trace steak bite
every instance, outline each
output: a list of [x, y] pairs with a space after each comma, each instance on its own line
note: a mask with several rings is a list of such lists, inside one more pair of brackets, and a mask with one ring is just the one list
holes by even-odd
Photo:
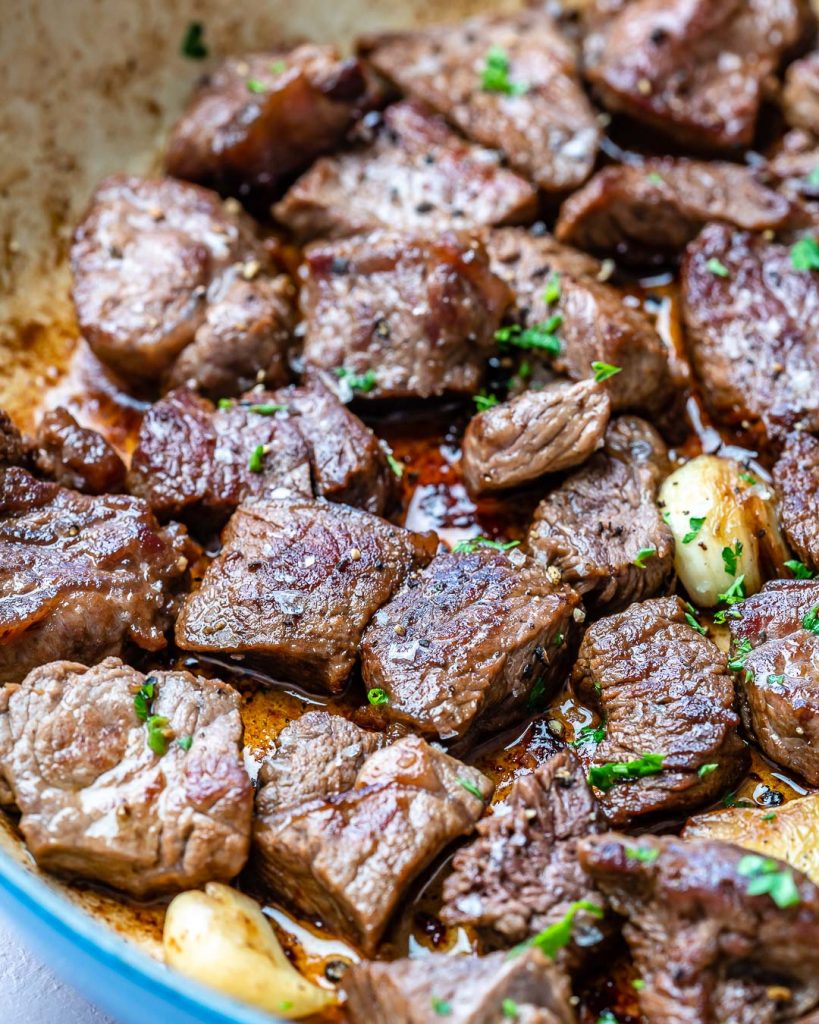
[[804, 129], [815, 134], [819, 131], [819, 51], [815, 51], [806, 57], [793, 63], [787, 70], [781, 100], [785, 118], [791, 126]]
[[32, 453], [31, 447], [11, 418], [4, 410], [0, 409], [0, 469], [10, 466], [28, 467], [31, 463]]
[[11, 694], [0, 717], [0, 773], [9, 785], [21, 814], [20, 827], [32, 855], [43, 869], [107, 884], [141, 899], [196, 887], [212, 880], [229, 881], [243, 868], [249, 848], [253, 791], [242, 761], [242, 727], [238, 694], [226, 684], [176, 671], [156, 672], [147, 677], [112, 657], [92, 668], [62, 660], [34, 669]]
[[[171, 179], [152, 179], [121, 175], [108, 178], [99, 185], [74, 235], [71, 251], [74, 302], [80, 330], [97, 357], [130, 380], [145, 383], [167, 377], [175, 384], [180, 374], [217, 387], [220, 394], [250, 386], [261, 370], [272, 387], [287, 380], [285, 352], [292, 325], [292, 287], [286, 277], [276, 276], [250, 218], [223, 205], [215, 193]], [[175, 362], [191, 343], [197, 356], [177, 370]]]
[[356, 147], [317, 160], [274, 208], [274, 215], [303, 242], [320, 237], [343, 237], [380, 228], [420, 232], [533, 221], [537, 211], [536, 191], [524, 179], [502, 166], [497, 153], [465, 141], [447, 127], [445, 121], [420, 104], [403, 101], [388, 108], [382, 116], [371, 114], [359, 129]]
[[315, 157], [336, 147], [356, 120], [377, 98], [363, 64], [355, 59], [342, 59], [334, 46], [302, 45], [290, 51], [247, 54], [226, 59], [204, 79], [171, 134], [164, 160], [168, 174], [200, 183], [226, 193], [245, 195], [260, 189], [266, 192], [309, 165]]
[[668, 471], [667, 450], [658, 433], [647, 423], [632, 416], [621, 416], [608, 426], [602, 450], [594, 454], [585, 465], [568, 477], [538, 505], [526, 544], [537, 559], [560, 572], [562, 579], [581, 592], [588, 607], [599, 614], [614, 611], [664, 590], [674, 578], [674, 537], [662, 519], [656, 500], [660, 484]]
[[560, 384], [538, 391], [529, 391], [474, 416], [467, 427], [462, 444], [462, 471], [470, 491], [476, 494], [524, 485], [547, 473], [553, 473], [582, 464], [602, 443], [611, 408], [610, 398], [603, 385], [591, 379], [574, 384]]
[[487, 357], [494, 351], [494, 333], [511, 298], [505, 285], [490, 272], [484, 246], [469, 236], [450, 233], [431, 238], [378, 230], [368, 235], [330, 243], [316, 243], [307, 249], [302, 275], [301, 305], [306, 324], [304, 355], [306, 363], [339, 373], [359, 398], [426, 398], [452, 392], [473, 393], [479, 387]]
[[728, 843], [642, 836], [637, 840], [612, 833], [580, 841], [580, 863], [606, 895], [614, 910], [627, 919], [623, 931], [643, 983], [639, 993], [640, 1010], [650, 1024], [683, 1024], [709, 1021], [736, 1024], [770, 1024], [817, 1019], [810, 1011], [819, 1004], [819, 891], [804, 875], [780, 861], [753, 854]]
[[427, 564], [436, 552], [437, 536], [413, 533], [363, 511], [323, 501], [281, 499], [251, 501], [239, 507], [223, 531], [221, 552], [208, 567], [199, 590], [189, 596], [176, 623], [176, 642], [181, 649], [223, 655], [241, 655], [275, 677], [337, 692], [343, 688], [357, 660], [359, 643], [367, 624], [378, 609], [389, 600], [408, 575]]
[[360, 47], [379, 72], [409, 96], [426, 103], [443, 114], [456, 128], [478, 143], [502, 151], [512, 168], [547, 192], [558, 193], [576, 188], [590, 175], [596, 156], [600, 135], [599, 123], [578, 79], [574, 49], [545, 12], [531, 9], [512, 15], [491, 15], [414, 32], [390, 33], [365, 39]]
[[343, 987], [347, 997], [346, 1007], [352, 1024], [438, 1024], [443, 1016], [450, 1024], [504, 1024], [508, 1021], [517, 1021], [521, 1024], [574, 1024], [575, 1016], [571, 1006], [571, 991], [567, 977], [537, 949], [529, 949], [512, 958], [501, 952], [482, 957], [439, 954], [421, 958], [392, 961], [365, 961], [351, 966], [344, 976]]
[[771, 443], [779, 443], [792, 428], [819, 431], [819, 391], [814, 384], [819, 377], [819, 275], [794, 268], [789, 246], [722, 225], [710, 224], [688, 248], [681, 277], [684, 318], [690, 355], [709, 409], [722, 424], [760, 429]]
[[[644, 311], [625, 304], [619, 291], [598, 279], [602, 268], [595, 259], [557, 243], [548, 235], [537, 235], [523, 229], [509, 228], [487, 232], [484, 237], [494, 273], [509, 284], [516, 300], [512, 316], [523, 329], [556, 324], [554, 331], [559, 341], [559, 352], [549, 358], [549, 368], [578, 382], [593, 376], [592, 362], [602, 362], [619, 367], [621, 371], [604, 382], [614, 410], [641, 409], [666, 412], [674, 397], [675, 385], [670, 368], [668, 350]], [[526, 358], [538, 357], [535, 349]]]
[[763, 184], [758, 173], [749, 167], [723, 162], [705, 162], [686, 159], [659, 158], [646, 160], [639, 165], [627, 164], [605, 167], [563, 204], [555, 230], [557, 239], [587, 250], [615, 255], [618, 259], [639, 263], [656, 254], [672, 257], [681, 252], [707, 222], [720, 221], [751, 231], [777, 230], [803, 223], [804, 215], [789, 199]]
[[373, 954], [400, 896], [413, 879], [456, 838], [471, 832], [494, 788], [486, 777], [412, 735], [388, 745], [385, 737], [365, 732], [351, 723], [333, 723], [326, 712], [310, 712], [286, 727], [260, 771], [254, 825], [254, 842], [258, 867], [270, 888], [304, 913], [321, 918], [329, 927], [356, 941], [367, 955]]
[[765, 754], [785, 768], [799, 773], [813, 786], [819, 785], [819, 580], [777, 580], [765, 585], [760, 592], [735, 607], [741, 618], [729, 620], [733, 644], [731, 666], [737, 670], [743, 719]]
[[383, 690], [388, 700], [377, 708], [387, 719], [404, 723], [425, 735], [446, 741], [498, 730], [524, 714], [532, 702], [550, 694], [560, 682], [559, 669], [565, 666], [574, 622], [572, 613], [581, 608], [580, 598], [570, 586], [556, 586], [523, 555], [480, 548], [468, 554], [439, 554], [420, 575], [409, 577], [403, 589], [376, 613], [362, 640], [362, 674], [368, 689]]
[[576, 750], [609, 822], [622, 825], [647, 814], [680, 813], [715, 799], [743, 773], [747, 759], [746, 747], [737, 732], [739, 718], [733, 709], [735, 697], [733, 682], [718, 647], [688, 624], [685, 604], [678, 596], [636, 603], [619, 614], [594, 623], [585, 634], [571, 680], [577, 696], [600, 713], [604, 735], [600, 741], [581, 742]]
[[0, 473], [0, 682], [20, 681], [35, 667], [64, 657], [93, 663], [109, 655], [120, 655], [129, 643], [153, 652], [166, 646], [165, 633], [174, 621], [180, 591], [186, 584], [190, 545], [181, 526], [160, 527], [145, 502], [126, 496], [88, 497], [49, 482], [39, 481], [20, 468], [8, 468]]
[[810, 6], [802, 0], [785, 0], [773, 4], [766, 0], [642, 0], [616, 5], [608, 18], [604, 12], [612, 6], [599, 0], [591, 7], [593, 29], [585, 39], [585, 74], [609, 110], [627, 114], [684, 145], [706, 150], [728, 150], [751, 145], [767, 79], [776, 71], [784, 55], [800, 41], [810, 19]]
[[[487, 933], [492, 941], [508, 945], [522, 942], [563, 919], [579, 900], [603, 907], [604, 901], [577, 862], [577, 843], [583, 836], [604, 831], [604, 820], [573, 754], [563, 750], [531, 774], [517, 778], [503, 804], [477, 824], [478, 837], [458, 851], [453, 861], [453, 873], [444, 881], [442, 921], [451, 926], [474, 926]], [[556, 954], [559, 965], [574, 970], [590, 956], [599, 955], [601, 942], [607, 937], [597, 916], [583, 908], [573, 919], [572, 942]]]
[[819, 439], [799, 430], [788, 435], [781, 455], [774, 467], [774, 480], [779, 494], [779, 518], [789, 544], [802, 562], [813, 571], [819, 573]]
[[142, 422], [128, 477], [129, 491], [147, 502], [160, 518], [180, 517], [210, 528], [221, 525], [242, 501], [250, 497], [274, 497], [289, 493], [312, 498], [309, 450], [298, 428], [284, 410], [280, 412], [274, 394], [249, 392], [241, 401], [220, 403], [219, 409], [187, 388], [179, 388], [150, 407]]
[[123, 489], [126, 473], [125, 465], [113, 447], [95, 430], [80, 426], [70, 412], [61, 406], [45, 413], [39, 423], [34, 444], [34, 465], [39, 472], [65, 487], [90, 494], [116, 493]]

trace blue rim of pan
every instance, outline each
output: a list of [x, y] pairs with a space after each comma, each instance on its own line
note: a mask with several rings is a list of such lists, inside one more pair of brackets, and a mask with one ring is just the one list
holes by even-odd
[[[170, 1008], [184, 1011], [204, 1024], [277, 1024], [281, 1019], [248, 1007], [240, 1002], [230, 999], [167, 968], [94, 919], [90, 914], [73, 905], [0, 849], [0, 888], [13, 904], [17, 904], [32, 915], [42, 927], [133, 985], [150, 991], [153, 997], [166, 1003]], [[48, 936], [42, 936], [45, 944]]]

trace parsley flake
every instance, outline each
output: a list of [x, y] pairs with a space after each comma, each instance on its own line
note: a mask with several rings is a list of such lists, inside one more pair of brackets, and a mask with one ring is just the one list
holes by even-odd
[[697, 611], [692, 604], [686, 602], [685, 607], [684, 618], [690, 627], [702, 635], [707, 635], [707, 629], [701, 625], [696, 617]]
[[799, 904], [801, 898], [791, 870], [783, 867], [775, 860], [754, 854], [749, 854], [742, 857], [737, 866], [738, 873], [749, 880], [746, 892], [752, 896], [767, 894], [780, 909]]
[[147, 720], [146, 724], [147, 728], [147, 742], [150, 749], [159, 756], [164, 755], [167, 749], [167, 739], [166, 730], [169, 723], [167, 717], [158, 715], [150, 715]]
[[150, 712], [150, 706], [154, 697], [155, 683], [152, 677], [148, 677], [145, 682], [134, 696], [134, 708], [138, 718], [144, 722], [148, 719]]
[[459, 776], [456, 781], [461, 786], [471, 795], [483, 803], [484, 801], [484, 796], [478, 786], [470, 779], [465, 777]]
[[761, 820], [764, 822], [768, 822], [776, 820], [777, 816], [777, 812], [771, 811], [762, 816]]
[[502, 1000], [502, 1014], [504, 1019], [511, 1020], [518, 1020], [518, 1006], [515, 1000], [507, 997]]
[[819, 635], [819, 605], [815, 605], [805, 616], [802, 621], [803, 627], [810, 632]]
[[699, 767], [697, 773], [700, 778], [704, 778], [718, 769], [719, 765], [718, 763], [710, 763], [708, 764], [704, 764]]
[[559, 301], [561, 295], [560, 278], [558, 273], [554, 271], [547, 282], [543, 295], [543, 299], [547, 305], [552, 305]]
[[644, 990], [646, 986], [646, 982], [642, 979], [637, 979], [632, 980], [631, 984], [633, 989], [638, 992]]
[[804, 237], [791, 246], [791, 262], [794, 269], [798, 271], [809, 272], [819, 270], [819, 243], [814, 238]]
[[270, 63], [270, 72], [275, 75], [281, 74], [285, 71], [287, 66], [285, 60], [278, 60]]
[[619, 1024], [619, 1022], [615, 1015], [610, 1011], [606, 1009], [598, 1018], [595, 1024]]
[[665, 185], [665, 181], [663, 178], [658, 172], [652, 172], [646, 175], [646, 180], [650, 183], [659, 186]]
[[585, 725], [576, 733], [576, 737], [569, 745], [573, 747], [578, 747], [590, 743], [598, 744], [602, 742], [606, 734], [605, 722], [601, 722], [599, 726]]
[[189, 735], [180, 737], [176, 741], [179, 747], [186, 751], [190, 750], [193, 742], [193, 737]]
[[473, 401], [476, 407], [479, 412], [484, 412], [500, 404], [497, 396], [481, 391], [480, 393], [473, 396]]
[[657, 552], [656, 548], [652, 547], [640, 549], [634, 559], [632, 564], [641, 569], [645, 569], [647, 560], [652, 557], [656, 556]]
[[725, 547], [722, 551], [722, 557], [726, 573], [731, 576], [736, 576], [737, 570], [738, 562], [743, 550], [742, 542], [737, 540], [733, 547]]
[[604, 792], [608, 792], [615, 784], [656, 774], [662, 772], [665, 755], [661, 754], [649, 753], [629, 762], [610, 762], [599, 765], [595, 765], [590, 768], [587, 777], [589, 784]]
[[479, 548], [488, 548], [500, 551], [507, 551], [520, 545], [520, 541], [514, 541], [504, 542], [492, 540], [483, 536], [479, 536], [463, 540], [457, 542], [452, 549], [452, 553], [465, 553], [470, 554], [475, 552]]
[[343, 367], [337, 367], [334, 371], [336, 376], [347, 385], [353, 392], [358, 391], [365, 393], [371, 392], [377, 386], [377, 378], [375, 373], [372, 369], [368, 369], [364, 374], [357, 374], [347, 368]]
[[232, 398], [220, 398], [218, 401], [217, 406], [219, 410], [228, 410], [234, 407], [236, 400]]
[[367, 697], [370, 704], [374, 706], [378, 706], [386, 704], [390, 701], [387, 692], [381, 688], [373, 688], [367, 691]]
[[248, 460], [248, 468], [250, 472], [257, 473], [262, 473], [264, 469], [264, 458], [267, 450], [265, 444], [260, 444], [255, 446]]
[[579, 912], [586, 911], [601, 920], [604, 916], [604, 911], [600, 906], [587, 900], [580, 900], [571, 904], [568, 910], [560, 920], [554, 923], [524, 943], [512, 949], [509, 956], [516, 956], [524, 950], [533, 947], [537, 948], [550, 958], [554, 959], [558, 951], [568, 945], [572, 938], [572, 929], [574, 920]]
[[730, 277], [730, 272], [726, 266], [716, 257], [711, 257], [706, 262], [706, 269], [712, 274], [721, 278], [726, 278]]
[[785, 674], [768, 674], [766, 681], [768, 685], [775, 686], [781, 686], [784, 682], [785, 678]]
[[637, 860], [643, 863], [652, 863], [658, 858], [660, 853], [659, 849], [654, 847], [634, 846], [625, 846], [626, 856], [630, 859]]
[[484, 66], [481, 73], [481, 86], [484, 91], [500, 93], [510, 96], [518, 96], [527, 92], [529, 87], [527, 83], [515, 82], [510, 78], [510, 62], [508, 54], [503, 48], [494, 45], [487, 53]]
[[730, 606], [739, 602], [745, 599], [744, 578], [744, 574], [737, 577], [727, 591], [718, 595], [717, 598], [718, 603]]
[[814, 574], [804, 563], [799, 560], [794, 559], [784, 562], [784, 566], [789, 569], [796, 579], [809, 579], [813, 578]]
[[594, 373], [594, 380], [599, 383], [609, 379], [622, 371], [622, 368], [602, 362], [595, 361], [591, 363], [591, 367]]
[[253, 78], [246, 81], [246, 87], [249, 92], [256, 94], [261, 94], [267, 91], [264, 83], [258, 79]]
[[387, 462], [391, 470], [397, 479], [402, 479], [406, 467], [397, 459], [395, 457], [392, 452], [386, 451], [385, 453]]
[[707, 518], [705, 515], [701, 517], [689, 517], [689, 530], [683, 538], [682, 543], [687, 544], [691, 543], [698, 535]]
[[523, 350], [536, 350], [543, 351], [553, 356], [559, 355], [561, 351], [561, 343], [555, 332], [562, 325], [563, 319], [562, 314], [556, 313], [546, 321], [524, 328], [519, 325], [508, 325], [499, 329], [495, 332], [495, 339], [501, 347], [511, 346]]
[[259, 403], [257, 404], [251, 404], [247, 406], [247, 410], [252, 413], [265, 416], [274, 414], [278, 412], [287, 410], [287, 405], [276, 403]]
[[452, 1012], [452, 1007], [449, 1001], [433, 996], [431, 1000], [431, 1005], [434, 1013], [439, 1016], [449, 1016]]
[[744, 638], [736, 645], [733, 656], [728, 662], [728, 668], [734, 671], [739, 671], [744, 668], [748, 656], [752, 650], [752, 644], [750, 638]]
[[755, 486], [758, 482], [757, 478], [751, 473], [746, 471], [739, 474], [741, 480], [742, 480], [751, 486]]
[[180, 47], [180, 54], [184, 57], [194, 60], [201, 60], [206, 58], [210, 52], [204, 40], [205, 30], [204, 23], [197, 21], [192, 21], [188, 25], [182, 39]]

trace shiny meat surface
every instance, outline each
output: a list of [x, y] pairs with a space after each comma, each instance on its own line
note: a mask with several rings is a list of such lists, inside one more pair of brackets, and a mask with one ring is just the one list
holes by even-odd
[[819, 50], [792, 64], [787, 71], [781, 100], [785, 118], [791, 126], [805, 129], [814, 133], [819, 131]]
[[781, 455], [774, 467], [774, 479], [778, 493], [780, 522], [790, 546], [798, 558], [813, 572], [819, 572], [819, 439], [807, 433], [799, 431], [788, 435]]

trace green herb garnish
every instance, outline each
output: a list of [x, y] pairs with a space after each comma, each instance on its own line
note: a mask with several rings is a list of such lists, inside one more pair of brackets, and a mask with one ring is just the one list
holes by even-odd
[[188, 24], [180, 46], [180, 54], [188, 59], [199, 60], [205, 59], [209, 55], [209, 50], [204, 40], [205, 30], [203, 22], [193, 21]]
[[769, 822], [775, 820], [777, 816], [776, 812], [771, 811], [762, 816], [761, 820], [764, 822]]
[[193, 737], [189, 735], [178, 738], [176, 742], [183, 750], [187, 751], [191, 748], [193, 741]]
[[261, 94], [265, 92], [267, 88], [263, 82], [258, 79], [253, 78], [246, 81], [246, 87], [249, 92], [256, 94]]
[[700, 517], [689, 517], [689, 530], [683, 538], [682, 543], [687, 544], [691, 543], [696, 538], [705, 522], [707, 517], [704, 516]]
[[730, 277], [730, 272], [726, 266], [716, 257], [711, 257], [706, 262], [706, 269], [714, 275], [722, 278], [726, 278]]
[[746, 471], [739, 474], [740, 478], [745, 482], [752, 486], [754, 486], [759, 482], [754, 475]]
[[287, 410], [287, 405], [275, 403], [261, 403], [257, 404], [251, 404], [246, 407], [249, 412], [261, 415], [272, 415], [278, 412]]
[[150, 712], [150, 707], [154, 696], [155, 686], [155, 682], [152, 677], [148, 677], [145, 682], [134, 696], [134, 708], [138, 718], [144, 722], [148, 719]]
[[733, 547], [725, 547], [722, 551], [722, 557], [726, 573], [732, 576], [736, 576], [737, 570], [738, 560], [742, 553], [743, 547], [741, 541], [736, 541]]
[[459, 776], [456, 781], [471, 795], [482, 802], [484, 802], [484, 797], [479, 788], [473, 781], [465, 777]]
[[479, 412], [484, 412], [500, 404], [497, 396], [482, 391], [473, 396], [473, 401], [476, 407]]
[[718, 769], [719, 765], [718, 763], [711, 763], [709, 764], [704, 764], [699, 767], [697, 773], [700, 778], [704, 778]]
[[660, 851], [654, 847], [632, 846], [626, 846], [625, 850], [627, 857], [645, 863], [653, 863], [659, 857]]
[[500, 551], [507, 551], [520, 545], [520, 541], [514, 541], [504, 542], [492, 540], [482, 536], [462, 540], [457, 542], [452, 549], [452, 553], [473, 553], [479, 548], [488, 548]]
[[434, 1013], [439, 1016], [449, 1016], [452, 1012], [452, 1007], [449, 1001], [433, 996], [431, 1000], [431, 1005]]
[[389, 698], [387, 692], [381, 688], [373, 688], [367, 691], [367, 697], [370, 704], [376, 706], [387, 704], [389, 702]]
[[784, 674], [768, 674], [766, 680], [767, 684], [773, 686], [780, 686], [784, 684], [785, 676]]
[[400, 480], [403, 476], [406, 467], [398, 460], [394, 456], [392, 452], [385, 452], [387, 464], [395, 476]]
[[748, 656], [752, 650], [752, 644], [750, 638], [744, 638], [736, 645], [733, 656], [728, 662], [728, 668], [734, 671], [739, 671], [744, 668]]
[[647, 560], [652, 557], [656, 556], [657, 552], [656, 548], [651, 547], [649, 548], [643, 548], [639, 550], [632, 564], [641, 569], [645, 569]]
[[575, 738], [569, 745], [573, 747], [578, 747], [590, 743], [598, 744], [602, 742], [606, 734], [605, 722], [601, 722], [600, 726], [585, 725], [577, 733]]
[[817, 605], [808, 612], [802, 620], [802, 624], [805, 629], [812, 633], [819, 635], [819, 605]]
[[686, 602], [685, 607], [684, 617], [689, 626], [702, 635], [707, 635], [707, 629], [701, 625], [696, 617], [697, 611], [692, 604]]
[[658, 172], [652, 172], [646, 175], [646, 179], [649, 183], [660, 186], [666, 184], [663, 178]]
[[510, 61], [507, 52], [501, 47], [493, 46], [487, 53], [484, 66], [481, 73], [481, 86], [484, 91], [500, 93], [510, 96], [518, 96], [528, 91], [529, 86], [525, 83], [512, 81], [510, 77]]
[[563, 321], [562, 314], [556, 313], [546, 321], [524, 328], [517, 325], [509, 325], [498, 329], [495, 333], [495, 339], [501, 347], [511, 346], [523, 350], [539, 350], [554, 356], [560, 355], [561, 349], [561, 343], [555, 332], [561, 325]]
[[814, 574], [804, 563], [799, 560], [794, 559], [784, 562], [784, 566], [789, 569], [796, 579], [809, 579], [813, 578]]
[[258, 444], [252, 451], [248, 461], [248, 468], [250, 472], [257, 473], [262, 473], [264, 469], [264, 458], [267, 451], [267, 446], [263, 444]]
[[633, 989], [638, 992], [644, 990], [646, 986], [646, 982], [642, 979], [634, 979], [631, 983]]
[[742, 857], [737, 866], [738, 873], [749, 880], [746, 892], [752, 896], [767, 894], [780, 909], [796, 905], [800, 902], [800, 895], [791, 870], [783, 867], [777, 861], [754, 854], [749, 854]]
[[219, 410], [228, 410], [234, 407], [236, 403], [236, 400], [232, 398], [220, 398], [218, 401], [217, 406]]
[[586, 911], [599, 919], [604, 918], [604, 911], [600, 906], [587, 900], [573, 902], [562, 918], [533, 937], [510, 951], [509, 957], [517, 955], [526, 949], [533, 947], [537, 948], [550, 958], [554, 959], [558, 951], [568, 945], [572, 938], [572, 928], [575, 917], [581, 911]]
[[168, 724], [168, 720], [166, 716], [150, 715], [147, 720], [146, 724], [147, 728], [147, 742], [150, 749], [159, 756], [164, 755], [167, 749], [167, 740], [166, 731]]
[[543, 299], [547, 305], [552, 305], [559, 301], [561, 295], [560, 278], [558, 273], [554, 271], [547, 282], [543, 295]]
[[616, 784], [660, 773], [662, 771], [665, 754], [650, 753], [628, 762], [610, 762], [600, 765], [591, 766], [588, 773], [588, 782], [603, 792], [607, 792]]
[[602, 382], [609, 379], [615, 375], [621, 373], [623, 368], [602, 362], [595, 361], [591, 363], [591, 367], [594, 372], [594, 378], [595, 382]]
[[515, 1000], [507, 997], [502, 1000], [502, 1014], [505, 1020], [518, 1020], [518, 1006]]
[[352, 391], [360, 391], [364, 393], [369, 393], [377, 386], [377, 378], [375, 373], [372, 369], [368, 369], [364, 374], [356, 374], [352, 371], [344, 367], [337, 367], [334, 371], [336, 376], [341, 380], [347, 384]]
[[285, 60], [278, 60], [270, 63], [270, 72], [275, 75], [281, 74], [285, 71], [287, 66]]
[[801, 239], [791, 246], [791, 262], [794, 269], [798, 271], [812, 271], [819, 270], [819, 243], [813, 238], [806, 237]]

